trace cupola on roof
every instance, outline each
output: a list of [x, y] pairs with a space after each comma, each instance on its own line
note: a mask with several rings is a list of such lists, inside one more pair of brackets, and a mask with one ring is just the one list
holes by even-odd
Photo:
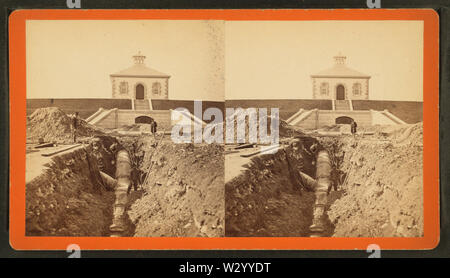
[[338, 55], [333, 57], [335, 61], [335, 62], [334, 66], [330, 68], [313, 75], [310, 76], [312, 77], [321, 77], [332, 78], [337, 77], [358, 78], [370, 78], [370, 76], [350, 68], [346, 65], [346, 56], [340, 54]]
[[110, 75], [112, 77], [150, 77], [169, 78], [170, 76], [166, 74], [153, 69], [146, 66], [144, 60], [147, 58], [139, 52], [139, 53], [133, 56], [134, 64], [134, 65], [128, 68]]

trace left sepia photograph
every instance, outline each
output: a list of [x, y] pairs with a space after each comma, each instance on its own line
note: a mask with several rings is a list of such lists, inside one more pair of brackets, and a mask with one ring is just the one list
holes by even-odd
[[224, 167], [223, 144], [196, 143], [185, 141], [176, 144], [171, 136], [171, 130], [180, 118], [187, 119], [190, 125], [206, 126], [210, 121], [201, 117], [208, 108], [224, 111], [224, 22], [218, 20], [26, 20], [26, 200], [25, 236], [159, 237], [224, 237]]

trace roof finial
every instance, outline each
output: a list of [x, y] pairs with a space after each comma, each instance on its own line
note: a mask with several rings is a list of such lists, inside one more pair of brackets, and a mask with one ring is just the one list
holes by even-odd
[[342, 55], [340, 51], [339, 54], [336, 56], [334, 56], [335, 62], [337, 65], [341, 65], [345, 64], [346, 56]]
[[142, 52], [138, 51], [138, 54], [133, 56], [133, 57], [135, 64], [143, 64], [146, 57], [147, 56], [141, 55], [141, 53]]

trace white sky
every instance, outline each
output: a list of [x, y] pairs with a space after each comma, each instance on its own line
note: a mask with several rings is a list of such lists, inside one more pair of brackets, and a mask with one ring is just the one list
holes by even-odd
[[347, 56], [347, 66], [371, 76], [369, 98], [374, 99], [423, 101], [423, 21], [218, 21], [175, 21], [153, 20], [125, 21], [35, 21], [27, 21], [27, 97], [32, 98], [111, 98], [111, 87], [109, 75], [132, 65], [131, 56], [140, 51], [147, 56], [146, 62], [148, 66], [172, 76], [169, 82], [169, 99], [194, 99], [215, 100], [232, 99], [281, 99], [312, 98], [312, 92], [310, 75], [332, 66], [334, 62], [332, 57], [340, 52]]
[[222, 21], [201, 21], [145, 20], [134, 21], [122, 20], [108, 21], [100, 20], [50, 21], [35, 20], [27, 22], [27, 98], [111, 98], [112, 90], [109, 75], [134, 65], [131, 57], [139, 52], [147, 56], [145, 62], [147, 66], [171, 76], [169, 80], [169, 99], [186, 99], [223, 100], [224, 96], [224, 49], [224, 26]]
[[226, 22], [226, 98], [234, 99], [244, 95], [250, 98], [312, 98], [312, 83], [310, 75], [333, 66], [334, 62], [333, 57], [340, 52], [347, 57], [347, 66], [371, 76], [369, 92], [369, 99], [400, 100], [415, 100], [422, 101], [423, 81], [423, 21], [269, 21], [261, 21], [245, 22]]

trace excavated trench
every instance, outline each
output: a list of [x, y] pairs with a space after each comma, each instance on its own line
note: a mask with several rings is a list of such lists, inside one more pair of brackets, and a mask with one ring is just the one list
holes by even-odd
[[[138, 186], [145, 177], [140, 169], [144, 152], [140, 149], [142, 145], [136, 137], [124, 137], [118, 138], [104, 135], [85, 140], [84, 145], [53, 157], [41, 174], [26, 184], [26, 234], [30, 236], [111, 236], [110, 226], [113, 218], [113, 210], [116, 197], [113, 189], [104, 182], [101, 172], [113, 178], [116, 177], [116, 160], [115, 153], [111, 151], [111, 146], [115, 145], [117, 149], [124, 149], [129, 153], [131, 166], [130, 176], [132, 185], [136, 185], [135, 190], [131, 190], [128, 199], [126, 210], [141, 196], [143, 190], [138, 190]], [[135, 227], [125, 212], [124, 217], [125, 229], [120, 236], [133, 236]]]
[[[131, 136], [96, 136], [100, 142], [101, 148], [93, 147], [93, 138], [86, 137], [83, 145], [54, 156], [43, 171], [26, 184], [26, 236], [111, 236], [110, 225], [112, 224], [115, 193], [103, 180], [100, 171], [116, 179], [116, 159], [110, 147], [125, 149], [129, 156], [131, 189], [124, 209], [125, 230], [119, 236], [198, 236], [211, 237], [230, 236], [313, 236], [310, 230], [317, 195], [302, 182], [301, 172], [317, 180], [316, 155], [311, 152], [311, 148], [315, 143], [328, 152], [331, 168], [328, 175], [332, 185], [324, 208], [324, 230], [319, 236], [352, 237], [423, 237], [423, 128], [420, 124], [375, 129], [375, 135], [355, 138], [351, 136], [315, 137], [303, 135], [295, 139], [283, 140], [283, 147], [275, 153], [255, 156], [245, 167], [245, 171], [224, 184], [224, 146], [214, 144], [173, 144], [170, 139], [151, 135]], [[36, 166], [27, 162], [27, 171]]]
[[[37, 109], [27, 120], [26, 193], [26, 235], [31, 236], [155, 236], [220, 237], [224, 235], [224, 152], [223, 145], [213, 144], [174, 144], [170, 137], [162, 132], [151, 134], [148, 124], [143, 123], [124, 126], [114, 130], [106, 130], [92, 126], [81, 119], [75, 133], [72, 127], [73, 117], [64, 113], [61, 109], [54, 107]], [[111, 233], [111, 225], [115, 226], [113, 219], [114, 213], [123, 210], [125, 231]], [[122, 188], [124, 183], [132, 185], [128, 195], [118, 194], [117, 185]], [[43, 140], [46, 149], [36, 148]], [[73, 144], [74, 136], [80, 145]], [[118, 198], [126, 202], [119, 202], [117, 207]], [[118, 155], [121, 149], [127, 150]], [[122, 169], [119, 174], [116, 168]]]
[[318, 142], [318, 146], [328, 151], [331, 167], [330, 175], [331, 189], [328, 193], [323, 215], [324, 231], [319, 236], [348, 237], [423, 237], [423, 131], [422, 123], [412, 125], [372, 127], [368, 135], [318, 135], [314, 137], [304, 136], [298, 140], [291, 139], [276, 153], [255, 156], [246, 166], [246, 170], [226, 183], [226, 236], [317, 236], [309, 230], [313, 220], [314, 204], [317, 196], [301, 183], [302, 177], [297, 173], [302, 172], [317, 180], [315, 158], [309, 151], [314, 142]]
[[[141, 134], [137, 136], [97, 136], [93, 138], [86, 138], [84, 145], [53, 157], [41, 174], [26, 184], [26, 233], [30, 236], [184, 236], [219, 237], [224, 235], [223, 164], [223, 146], [215, 144], [174, 144], [169, 137], [161, 134], [155, 135]], [[126, 196], [118, 194], [118, 183], [124, 182], [131, 185], [126, 198], [123, 217], [125, 231], [113, 231], [110, 227], [114, 222], [114, 212], [117, 207], [117, 200]], [[121, 150], [126, 150], [126, 161], [121, 161]]]
[[[331, 162], [330, 176], [331, 184], [337, 186], [346, 177], [339, 168], [342, 158], [334, 147], [323, 144], [313, 137], [304, 136], [299, 138], [288, 141], [286, 145], [275, 153], [256, 156], [244, 167], [248, 168], [240, 175], [229, 181], [226, 185], [226, 236], [275, 236], [279, 237], [300, 236], [305, 237], [313, 235], [309, 228], [312, 223], [314, 206], [316, 199], [315, 192], [302, 182], [301, 172], [312, 178], [316, 179], [316, 155], [309, 150], [314, 143], [320, 148], [324, 147], [328, 152]], [[341, 191], [330, 190], [325, 206], [324, 223], [324, 230], [321, 236], [332, 236], [334, 232], [334, 226], [329, 219], [326, 212], [334, 201], [342, 195]]]

